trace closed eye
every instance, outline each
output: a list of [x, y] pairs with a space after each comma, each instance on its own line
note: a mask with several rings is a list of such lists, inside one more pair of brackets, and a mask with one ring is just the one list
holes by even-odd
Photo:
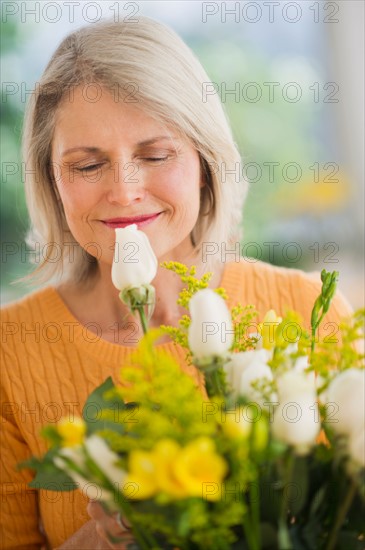
[[142, 160], [153, 163], [162, 162], [167, 160], [168, 158], [168, 156], [164, 157], [152, 157], [142, 158]]
[[101, 168], [102, 164], [100, 163], [98, 164], [94, 164], [82, 167], [75, 167], [75, 170], [86, 173]]

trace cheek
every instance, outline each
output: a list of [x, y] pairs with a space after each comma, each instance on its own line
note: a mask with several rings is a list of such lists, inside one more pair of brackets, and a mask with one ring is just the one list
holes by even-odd
[[75, 218], [83, 217], [97, 200], [98, 191], [95, 186], [87, 182], [78, 180], [71, 183], [69, 180], [62, 180], [59, 190], [66, 217]]
[[183, 209], [196, 210], [200, 205], [200, 169], [198, 164], [187, 161], [185, 163], [181, 163], [172, 170], [166, 170], [166, 173], [162, 174], [157, 183], [155, 189], [159, 193], [160, 197], [177, 207]]

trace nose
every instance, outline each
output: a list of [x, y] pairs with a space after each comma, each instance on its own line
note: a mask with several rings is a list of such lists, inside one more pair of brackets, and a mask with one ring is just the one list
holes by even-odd
[[113, 167], [112, 174], [109, 180], [109, 187], [107, 195], [109, 202], [113, 203], [117, 203], [124, 206], [128, 205], [134, 202], [143, 200], [145, 193], [144, 185], [142, 179], [142, 173], [139, 169], [137, 163], [131, 162], [121, 163], [123, 162], [116, 162]]

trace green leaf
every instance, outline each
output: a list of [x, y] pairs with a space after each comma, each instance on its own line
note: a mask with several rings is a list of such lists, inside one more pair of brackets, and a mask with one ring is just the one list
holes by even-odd
[[[87, 426], [87, 431], [88, 435], [107, 429], [114, 431], [122, 435], [125, 433], [125, 428], [120, 419], [124, 416], [120, 413], [129, 409], [131, 404], [125, 404], [123, 400], [114, 392], [115, 386], [111, 377], [109, 377], [90, 394], [83, 408], [83, 418]], [[107, 418], [103, 417], [103, 413], [107, 414]], [[114, 394], [111, 399], [110, 393]]]
[[55, 491], [59, 491], [66, 492], [74, 490], [78, 488], [78, 484], [71, 479], [66, 473], [60, 470], [55, 467], [55, 469], [51, 471], [39, 471], [36, 475], [34, 479], [28, 484], [30, 488], [41, 489], [45, 489]]
[[77, 489], [78, 485], [63, 471], [58, 468], [53, 461], [54, 455], [55, 457], [59, 449], [52, 448], [40, 459], [33, 457], [17, 465], [18, 470], [25, 468], [28, 468], [36, 471], [36, 474], [32, 481], [28, 484], [30, 488], [40, 489], [44, 489], [56, 491], [69, 491]]

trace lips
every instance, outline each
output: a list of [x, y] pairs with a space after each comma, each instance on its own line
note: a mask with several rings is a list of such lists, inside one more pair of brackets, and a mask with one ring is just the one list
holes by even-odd
[[102, 220], [105, 225], [113, 229], [121, 227], [126, 227], [132, 224], [137, 224], [138, 228], [148, 224], [155, 220], [162, 212], [157, 212], [159, 213], [152, 214], [133, 217], [124, 217], [114, 218]]

